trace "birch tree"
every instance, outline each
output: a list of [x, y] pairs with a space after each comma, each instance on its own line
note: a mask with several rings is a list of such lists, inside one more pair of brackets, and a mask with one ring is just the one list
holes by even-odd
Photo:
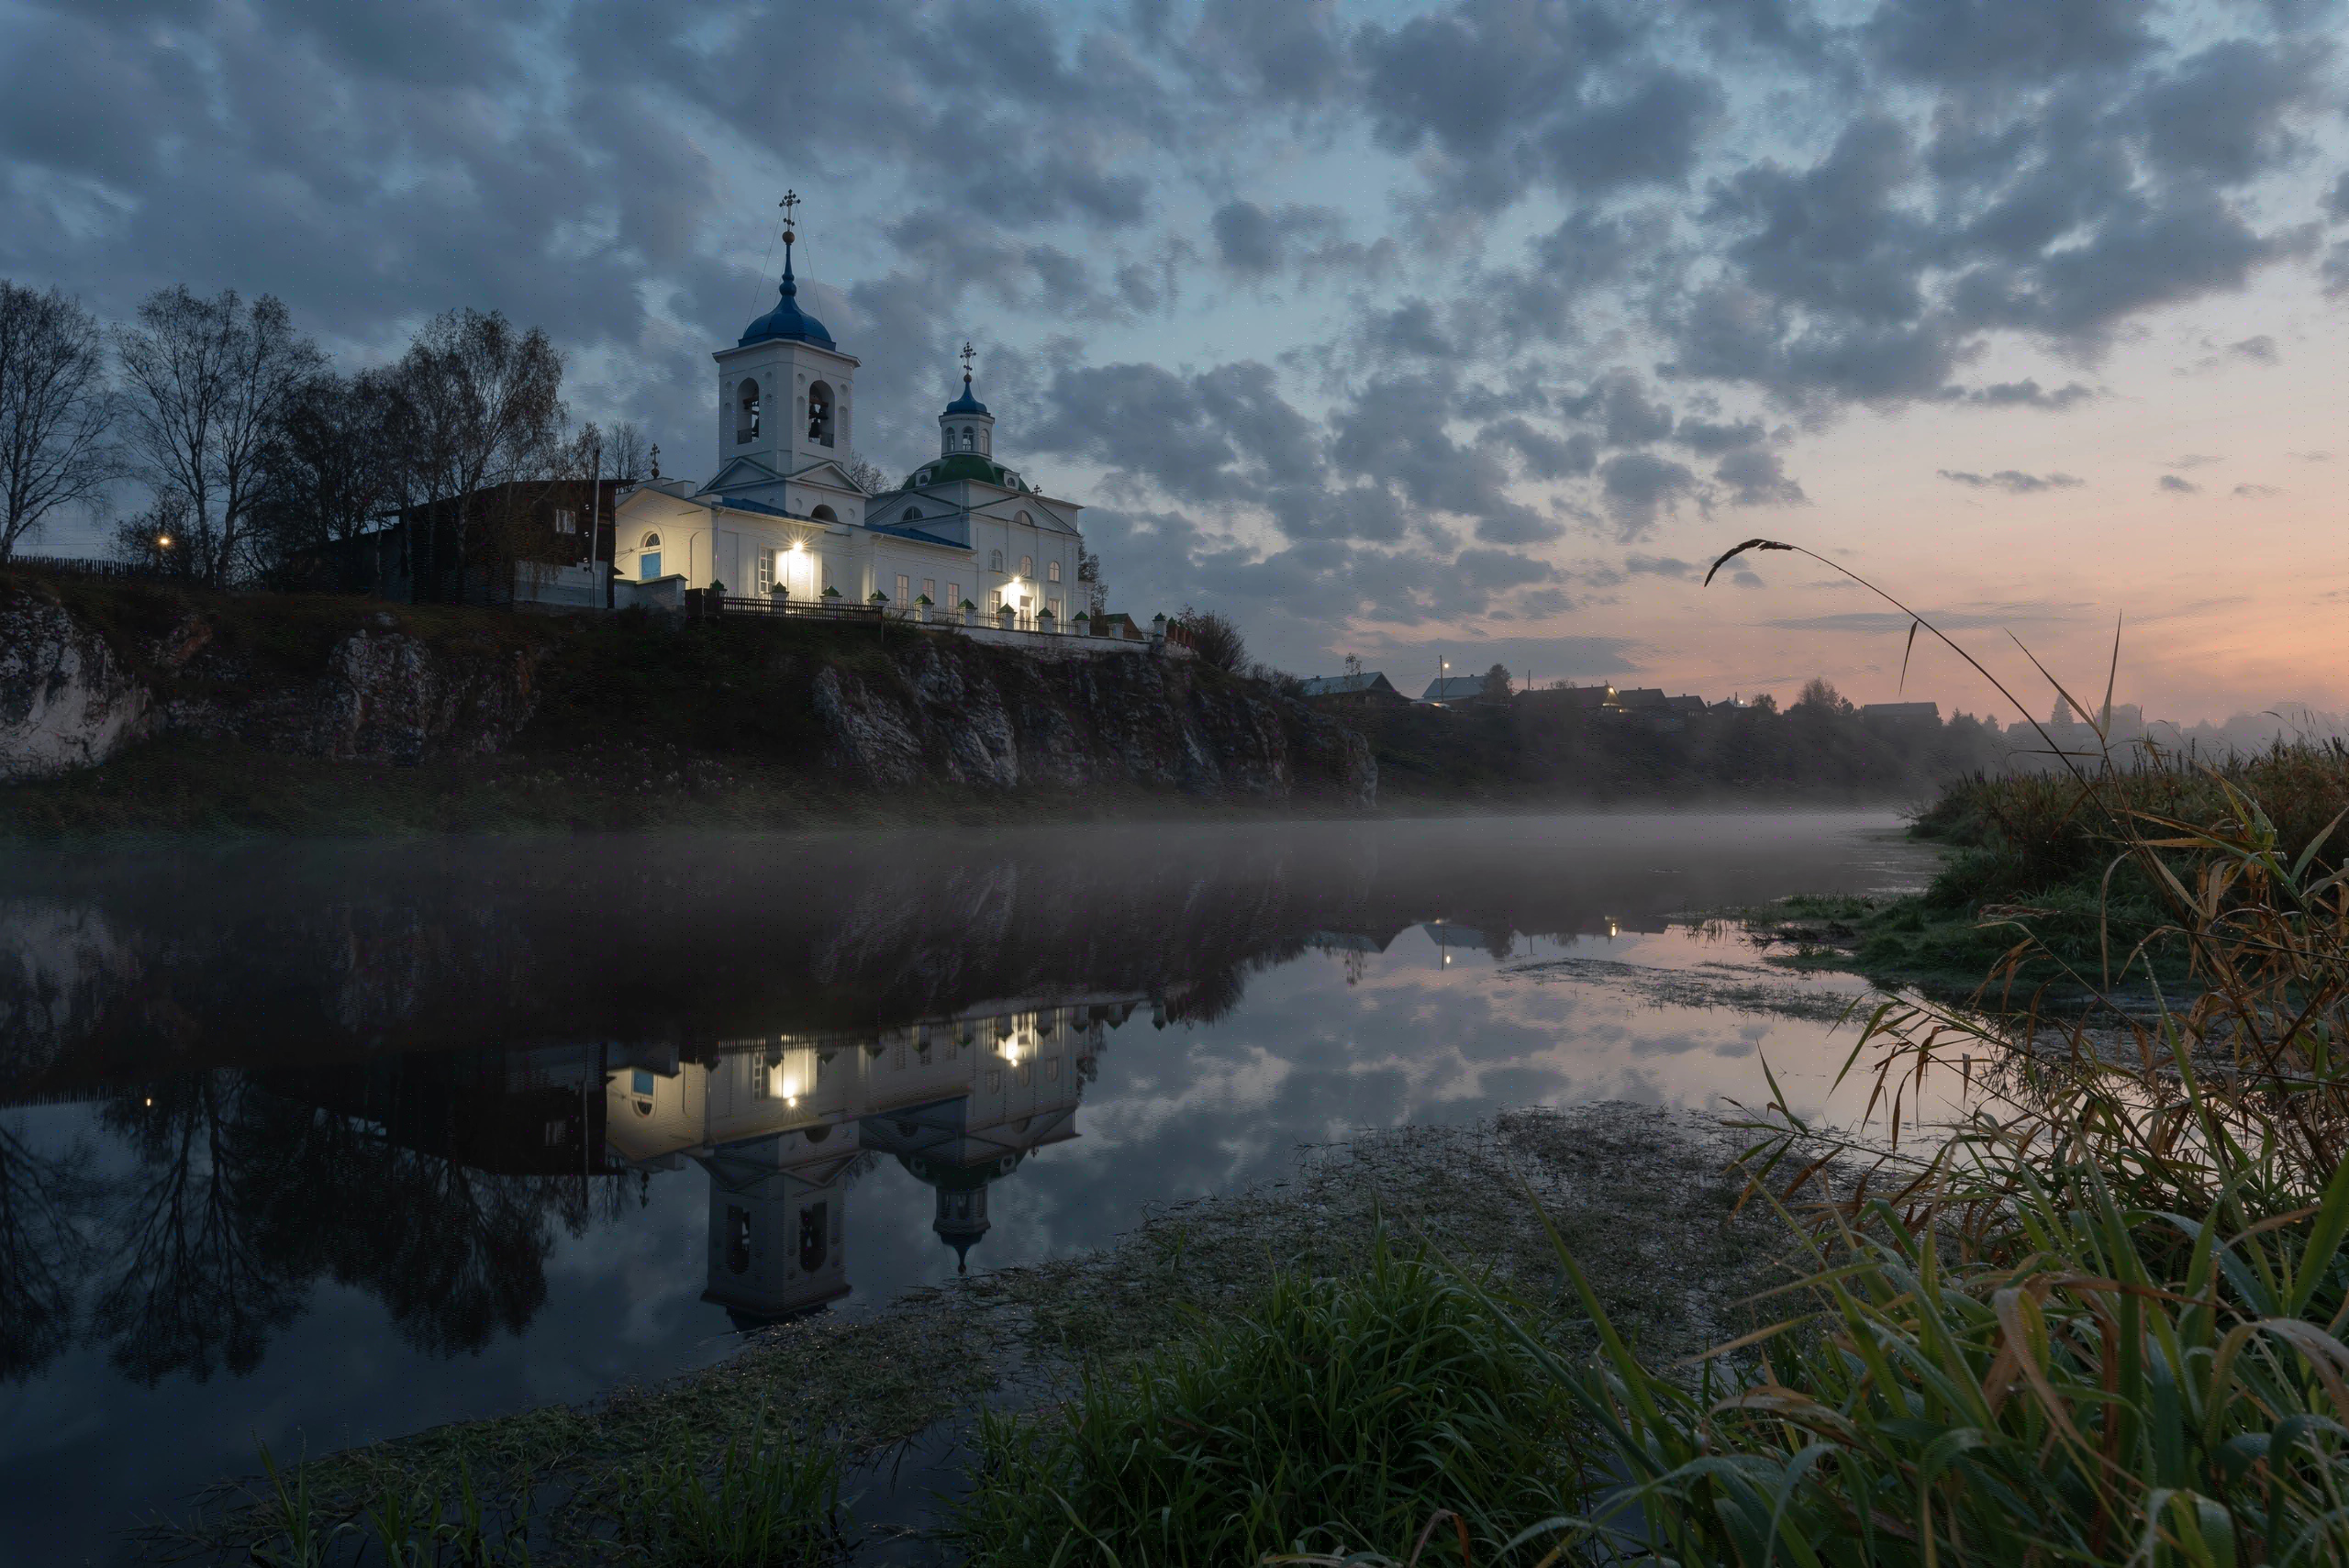
[[111, 438], [113, 402], [106, 382], [102, 333], [95, 317], [56, 288], [42, 294], [0, 279], [0, 562], [9, 559], [19, 540], [35, 533], [56, 509], [96, 500], [116, 470]]
[[512, 508], [490, 506], [482, 492], [508, 482], [545, 477], [556, 465], [564, 413], [560, 395], [562, 361], [541, 330], [518, 331], [501, 313], [469, 310], [446, 312], [426, 325], [401, 361], [397, 371], [414, 433], [412, 449], [420, 499], [436, 506], [435, 523], [425, 529], [427, 577], [436, 576], [443, 564], [430, 558], [441, 507], [450, 521], [460, 558], [453, 565], [486, 564], [495, 532]]
[[316, 346], [295, 335], [284, 305], [266, 295], [247, 306], [232, 289], [207, 300], [176, 285], [150, 295], [139, 307], [137, 324], [121, 331], [117, 349], [128, 386], [127, 426], [131, 448], [150, 486], [184, 503], [186, 559], [190, 573], [216, 585], [238, 577], [248, 566], [248, 535], [265, 476], [264, 449], [287, 404], [324, 364]]

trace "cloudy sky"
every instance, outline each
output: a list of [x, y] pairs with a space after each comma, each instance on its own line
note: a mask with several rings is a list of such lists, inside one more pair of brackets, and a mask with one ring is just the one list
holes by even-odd
[[[471, 305], [545, 328], [566, 353], [574, 413], [642, 422], [673, 473], [712, 468], [709, 358], [772, 302], [776, 197], [802, 194], [801, 297], [858, 357], [863, 452], [895, 473], [926, 453], [967, 337], [1004, 454], [1085, 514], [1121, 607], [1222, 606], [1275, 664], [1321, 673], [1352, 651], [1415, 691], [1437, 662], [1700, 691], [1779, 692], [1819, 672], [1864, 700], [1894, 696], [1906, 621], [1810, 562], [1773, 554], [1700, 589], [1701, 562], [1750, 534], [1799, 541], [1899, 593], [2012, 673], [2011, 632], [2066, 676], [2097, 685], [2123, 612], [2121, 695], [2185, 719], [2288, 699], [2349, 709], [2343, 476], [2349, 472], [2349, 16], [2331, 0], [1854, 0], [1124, 1], [726, 6], [340, 0], [0, 0], [0, 275], [68, 287], [109, 318], [160, 285], [275, 293], [345, 367], [391, 358], [429, 314]], [[1953, 659], [1920, 649], [1907, 695], [2013, 715]]]

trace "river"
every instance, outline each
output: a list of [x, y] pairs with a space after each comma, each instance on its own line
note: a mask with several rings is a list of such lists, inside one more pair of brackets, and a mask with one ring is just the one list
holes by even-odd
[[657, 1378], [726, 1355], [742, 1329], [810, 1311], [852, 1312], [945, 1275], [1100, 1246], [1159, 1205], [1279, 1178], [1297, 1148], [1363, 1127], [1468, 1119], [1508, 1106], [1611, 1098], [1696, 1106], [1761, 1098], [1764, 1053], [1794, 1100], [1816, 1109], [1843, 1051], [1817, 1006], [1850, 984], [1776, 976], [1738, 940], [1669, 918], [1789, 894], [1912, 888], [1932, 863], [1889, 813], [1685, 813], [1281, 824], [25, 850], [0, 860], [0, 1473], [15, 1504], [0, 1525], [0, 1562], [122, 1562], [121, 1529], [273, 1452], [287, 1457]]

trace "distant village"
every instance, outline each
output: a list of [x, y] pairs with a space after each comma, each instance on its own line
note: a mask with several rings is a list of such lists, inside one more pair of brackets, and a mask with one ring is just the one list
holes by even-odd
[[[1338, 675], [1306, 678], [1297, 683], [1295, 694], [1319, 707], [1357, 712], [1510, 707], [1526, 717], [1589, 718], [1634, 724], [1666, 734], [1709, 716], [1776, 712], [1775, 697], [1734, 695], [1712, 700], [1692, 694], [1671, 695], [1660, 687], [1619, 687], [1608, 682], [1520, 686], [1505, 667], [1497, 665], [1479, 675], [1440, 674], [1412, 696], [1381, 672], [1355, 670]], [[2004, 726], [1957, 713], [1950, 721], [1977, 728], [1986, 739], [2003, 740], [2015, 754], [2123, 751], [2146, 743], [2150, 732], [2140, 704], [2114, 704], [2101, 729], [2078, 717], [2061, 700], [2048, 718], [2037, 722], [2021, 718]], [[1943, 728], [1938, 702], [1911, 700], [1850, 705], [1823, 683], [1813, 682], [1794, 706], [1820, 705], [1893, 740], [1921, 738]], [[2156, 725], [2151, 737], [2161, 745], [2176, 744], [2165, 727]]]

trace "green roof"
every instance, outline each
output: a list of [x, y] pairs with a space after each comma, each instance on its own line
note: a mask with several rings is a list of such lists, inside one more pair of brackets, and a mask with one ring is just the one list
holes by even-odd
[[966, 452], [948, 455], [928, 463], [909, 476], [903, 487], [907, 489], [958, 480], [974, 480], [1017, 491], [1024, 491], [1030, 488], [1005, 467], [984, 454]]

